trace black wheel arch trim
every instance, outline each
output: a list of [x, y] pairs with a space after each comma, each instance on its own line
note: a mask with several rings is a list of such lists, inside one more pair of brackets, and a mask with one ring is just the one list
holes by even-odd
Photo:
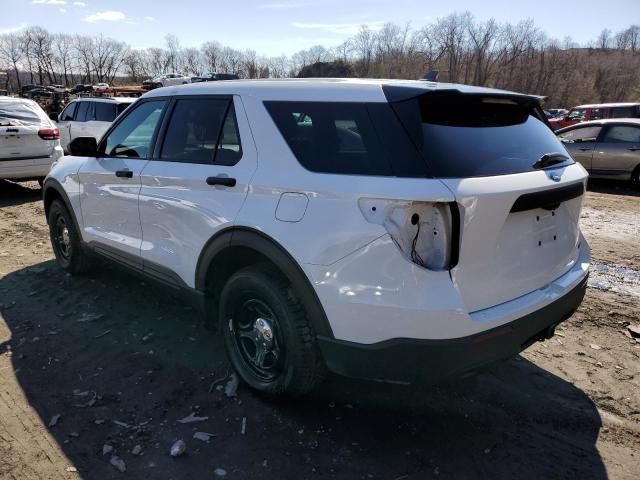
[[48, 194], [53, 189], [62, 200], [73, 221], [76, 230], [81, 239], [82, 239], [81, 231], [73, 208], [66, 192], [58, 180], [50, 177], [47, 177], [43, 183], [42, 192], [45, 211], [45, 217], [48, 224], [49, 210], [49, 206], [46, 201]]
[[278, 268], [295, 287], [298, 294], [316, 334], [324, 337], [335, 338], [323, 307], [309, 279], [295, 259], [275, 240], [266, 234], [255, 229], [247, 227], [230, 227], [219, 232], [210, 239], [203, 249], [199, 257], [196, 270], [195, 286], [197, 290], [205, 291], [207, 276], [210, 266], [214, 264], [216, 257], [227, 249], [235, 247], [243, 247], [251, 249], [264, 256]]

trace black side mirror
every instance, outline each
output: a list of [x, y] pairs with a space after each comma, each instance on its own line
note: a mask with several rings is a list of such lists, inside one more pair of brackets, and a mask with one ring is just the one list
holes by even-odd
[[71, 141], [69, 145], [69, 150], [72, 156], [92, 157], [97, 157], [97, 140], [93, 137], [77, 137]]
[[49, 115], [49, 119], [55, 122], [58, 122], [58, 118], [59, 114], [57, 113], [50, 113]]

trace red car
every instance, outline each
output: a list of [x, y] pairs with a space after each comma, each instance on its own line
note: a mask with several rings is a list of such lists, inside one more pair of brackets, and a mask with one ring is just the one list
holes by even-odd
[[593, 104], [576, 106], [571, 109], [566, 116], [548, 120], [554, 131], [569, 126], [586, 121], [597, 120], [609, 118], [640, 118], [640, 103], [608, 103], [604, 104]]

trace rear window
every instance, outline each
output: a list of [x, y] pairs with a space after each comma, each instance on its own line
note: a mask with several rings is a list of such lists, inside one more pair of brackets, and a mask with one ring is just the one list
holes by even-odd
[[431, 176], [443, 178], [453, 178], [515, 174], [534, 170], [533, 166], [544, 154], [557, 153], [567, 155], [565, 149], [536, 111], [535, 103], [523, 103], [506, 97], [462, 94], [456, 93], [430, 93], [392, 104], [395, 111], [427, 163]]
[[31, 125], [40, 125], [49, 123], [43, 110], [35, 102], [21, 100], [17, 101], [4, 101], [0, 102], [0, 125], [4, 126]]
[[426, 176], [425, 164], [407, 137], [388, 104], [384, 103], [376, 104], [337, 102], [281, 102], [271, 101], [264, 104], [291, 150], [302, 166], [311, 171], [338, 174], [390, 176]]

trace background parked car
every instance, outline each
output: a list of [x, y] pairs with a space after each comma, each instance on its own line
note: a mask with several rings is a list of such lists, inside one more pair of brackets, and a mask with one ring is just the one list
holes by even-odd
[[551, 127], [555, 130], [579, 123], [593, 120], [597, 120], [609, 118], [640, 118], [640, 103], [608, 103], [606, 104], [594, 104], [577, 106], [571, 109], [568, 114], [563, 117], [550, 120]]
[[92, 93], [93, 91], [93, 86], [89, 84], [77, 84], [71, 89], [70, 93], [74, 94], [85, 93]]
[[557, 135], [573, 158], [584, 166], [589, 172], [591, 177], [624, 180], [631, 180], [636, 186], [640, 186], [640, 119], [607, 119], [603, 120], [586, 122], [556, 131]]
[[98, 83], [93, 86], [93, 89], [95, 92], [102, 93], [109, 89], [109, 84], [105, 83]]
[[172, 73], [170, 74], [166, 74], [160, 75], [152, 79], [143, 82], [143, 88], [150, 90], [151, 89], [163, 87], [167, 86], [171, 86], [184, 84], [191, 83], [191, 78], [179, 73]]
[[42, 180], [48, 173], [52, 163], [58, 160], [63, 154], [59, 139], [59, 131], [40, 106], [34, 100], [11, 97], [0, 97], [0, 178], [16, 180]]
[[240, 78], [237, 74], [224, 73], [207, 72], [199, 76], [191, 77], [192, 83], [197, 83], [210, 81], [231, 80], [236, 80]]
[[115, 118], [138, 99], [130, 97], [104, 97], [96, 98], [88, 97], [71, 101], [58, 117], [58, 127], [60, 131], [60, 139], [63, 150], [68, 153], [68, 144], [76, 137], [93, 137], [99, 140], [109, 127]]

